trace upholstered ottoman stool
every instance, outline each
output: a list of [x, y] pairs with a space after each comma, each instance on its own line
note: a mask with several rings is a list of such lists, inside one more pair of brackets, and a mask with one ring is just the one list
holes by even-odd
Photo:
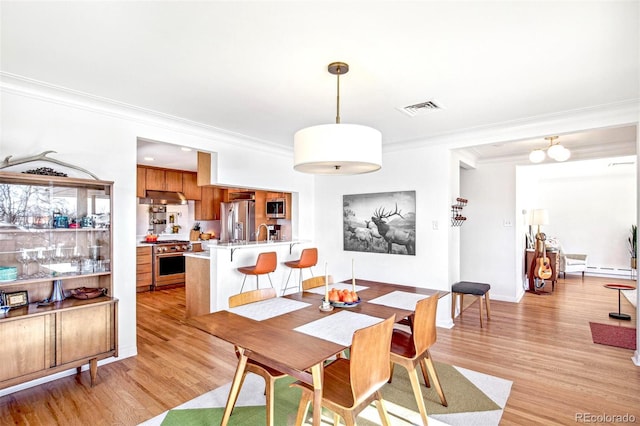
[[460, 315], [462, 315], [463, 307], [463, 298], [465, 294], [468, 294], [478, 296], [480, 305], [480, 321], [481, 329], [483, 326], [483, 299], [486, 303], [487, 319], [490, 320], [490, 300], [489, 296], [490, 284], [473, 282], [462, 281], [452, 285], [451, 291], [452, 293], [452, 302], [451, 309], [452, 319], [454, 319], [456, 306], [458, 297], [459, 295], [460, 303]]

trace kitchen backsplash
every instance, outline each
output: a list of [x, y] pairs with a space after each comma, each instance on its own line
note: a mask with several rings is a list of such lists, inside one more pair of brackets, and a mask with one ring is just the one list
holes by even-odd
[[[166, 207], [166, 227], [160, 230], [157, 226], [159, 239], [164, 240], [170, 239], [185, 240], [189, 240], [189, 233], [195, 223], [195, 205], [194, 201], [188, 201], [187, 205], [168, 205], [162, 207]], [[150, 214], [149, 209], [154, 206], [142, 204], [138, 204], [136, 214], [136, 230], [137, 240], [140, 241], [153, 229], [150, 223]], [[220, 231], [220, 220], [212, 220], [210, 221], [200, 221], [201, 232], [215, 233], [218, 238]], [[178, 225], [177, 233], [174, 233], [172, 225]], [[173, 216], [173, 224], [170, 223], [170, 216]]]

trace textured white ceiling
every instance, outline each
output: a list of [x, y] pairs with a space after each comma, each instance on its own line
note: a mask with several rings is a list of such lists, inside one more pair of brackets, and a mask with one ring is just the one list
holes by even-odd
[[[526, 1], [474, 2], [417, 1], [413, 2], [316, 1], [300, 2], [185, 1], [25, 2], [1, 1], [1, 71], [196, 121], [260, 141], [292, 148], [294, 133], [303, 127], [335, 121], [336, 80], [325, 70], [330, 61], [348, 62], [352, 70], [341, 79], [341, 122], [369, 125], [382, 131], [384, 144], [424, 140], [457, 131], [613, 103], [639, 98], [639, 7], [637, 1], [551, 2]], [[444, 109], [411, 118], [397, 109], [426, 100], [437, 100]]]

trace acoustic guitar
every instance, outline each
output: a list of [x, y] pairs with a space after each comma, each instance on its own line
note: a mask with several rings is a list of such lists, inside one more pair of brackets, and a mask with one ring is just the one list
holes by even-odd
[[536, 268], [534, 269], [536, 277], [543, 280], [551, 278], [553, 272], [551, 267], [549, 258], [546, 255], [546, 246], [545, 242], [546, 238], [542, 235], [541, 242], [543, 249], [542, 256], [537, 258], [536, 263]]

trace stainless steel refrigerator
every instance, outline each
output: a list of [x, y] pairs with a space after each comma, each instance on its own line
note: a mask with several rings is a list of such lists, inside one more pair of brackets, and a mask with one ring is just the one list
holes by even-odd
[[255, 200], [237, 200], [232, 202], [221, 203], [221, 227], [220, 242], [255, 241]]

